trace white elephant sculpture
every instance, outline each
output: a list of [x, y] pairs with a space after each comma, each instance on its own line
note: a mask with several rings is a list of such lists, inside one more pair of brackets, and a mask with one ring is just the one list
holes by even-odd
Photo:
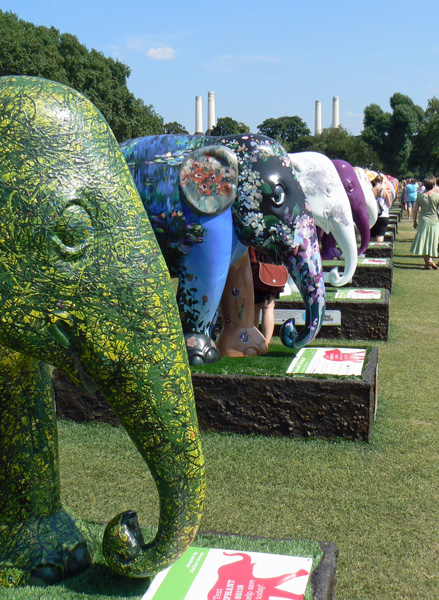
[[333, 162], [326, 156], [317, 152], [301, 152], [288, 154], [313, 215], [316, 225], [322, 229], [327, 234], [331, 233], [336, 240], [342, 252], [345, 263], [344, 273], [340, 275], [336, 266], [328, 275], [328, 283], [338, 287], [350, 282], [357, 266], [357, 246], [355, 228], [349, 199]]

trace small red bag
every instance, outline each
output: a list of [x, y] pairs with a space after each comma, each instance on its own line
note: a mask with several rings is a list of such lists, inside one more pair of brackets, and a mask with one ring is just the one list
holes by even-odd
[[258, 277], [254, 283], [255, 290], [277, 293], [282, 292], [288, 279], [288, 270], [282, 265], [277, 265], [259, 262], [259, 268]]

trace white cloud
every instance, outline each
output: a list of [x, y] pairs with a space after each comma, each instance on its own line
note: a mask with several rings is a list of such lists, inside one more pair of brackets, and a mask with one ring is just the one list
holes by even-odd
[[174, 49], [168, 46], [151, 47], [151, 40], [146, 37], [133, 37], [126, 40], [126, 47], [130, 50], [136, 51], [145, 54], [150, 58], [156, 60], [171, 60], [176, 58], [176, 53]]
[[167, 47], [150, 48], [146, 53], [149, 58], [157, 60], [171, 60], [176, 58], [176, 54], [175, 50], [167, 46]]

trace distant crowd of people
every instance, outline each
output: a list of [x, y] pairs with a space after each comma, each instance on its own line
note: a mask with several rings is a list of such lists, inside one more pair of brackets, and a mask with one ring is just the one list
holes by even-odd
[[434, 260], [439, 256], [439, 179], [432, 175], [425, 179], [422, 183], [413, 179], [403, 182], [403, 191], [401, 199], [403, 207], [407, 212], [408, 218], [413, 220], [413, 226], [416, 230], [416, 234], [410, 249], [410, 253], [422, 256], [424, 260], [424, 268], [437, 270], [438, 266]]

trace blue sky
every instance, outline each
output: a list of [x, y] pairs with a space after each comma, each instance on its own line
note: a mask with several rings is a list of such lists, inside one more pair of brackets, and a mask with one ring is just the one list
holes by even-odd
[[217, 118], [229, 116], [248, 125], [253, 132], [265, 118], [297, 115], [303, 119], [314, 134], [315, 100], [322, 101], [322, 127], [331, 127], [333, 96], [340, 97], [340, 124], [356, 135], [361, 132], [364, 108], [372, 102], [390, 111], [389, 98], [395, 92], [401, 92], [425, 109], [430, 98], [439, 96], [439, 37], [437, 33], [439, 12], [437, 0], [349, 2], [345, 0], [279, 0], [263, 3], [259, 0], [155, 0], [86, 0], [0, 0], [0, 10], [13, 12], [20, 18], [38, 25], [53, 26], [62, 33], [72, 33], [89, 49], [93, 48], [126, 64], [132, 69], [127, 86], [135, 96], [152, 105], [165, 122], [178, 121], [193, 134], [195, 126], [195, 96], [202, 96], [204, 124], [207, 128], [207, 96], [209, 91], [215, 92]]

